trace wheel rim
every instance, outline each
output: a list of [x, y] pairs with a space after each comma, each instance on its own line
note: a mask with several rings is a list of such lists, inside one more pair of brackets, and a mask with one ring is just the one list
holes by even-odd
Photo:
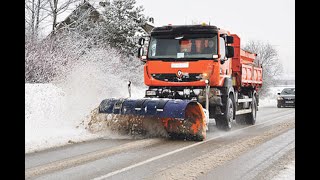
[[253, 113], [252, 111], [253, 117], [254, 120], [256, 117], [256, 104], [253, 100], [252, 107], [252, 109]]
[[229, 106], [229, 116], [228, 123], [228, 127], [231, 128], [231, 123], [233, 119], [233, 108], [232, 101]]
[[255, 124], [256, 118], [257, 108], [255, 98], [253, 98], [253, 100], [251, 104], [252, 114], [251, 112], [251, 117], [250, 120], [251, 118], [250, 124]]

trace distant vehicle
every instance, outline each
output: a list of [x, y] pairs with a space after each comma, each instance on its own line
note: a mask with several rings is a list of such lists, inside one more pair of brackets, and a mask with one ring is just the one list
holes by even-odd
[[287, 106], [294, 107], [295, 107], [295, 88], [285, 88], [280, 92], [282, 93], [278, 93], [277, 103], [277, 107], [279, 108], [284, 107], [289, 107]]

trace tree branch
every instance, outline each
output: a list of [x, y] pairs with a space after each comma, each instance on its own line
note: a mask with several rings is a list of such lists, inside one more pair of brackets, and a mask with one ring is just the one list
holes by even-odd
[[26, 4], [25, 3], [25, 7], [31, 11], [33, 14], [34, 12], [35, 11], [31, 9], [31, 7]]

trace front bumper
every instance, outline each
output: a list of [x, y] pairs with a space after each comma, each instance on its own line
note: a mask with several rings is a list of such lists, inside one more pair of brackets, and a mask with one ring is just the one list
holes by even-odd
[[288, 100], [284, 99], [280, 100], [277, 100], [277, 102], [278, 106], [289, 107], [295, 107], [295, 99]]

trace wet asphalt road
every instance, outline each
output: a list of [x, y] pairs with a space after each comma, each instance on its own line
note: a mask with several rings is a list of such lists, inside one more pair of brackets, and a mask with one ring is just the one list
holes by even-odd
[[246, 126], [234, 125], [231, 131], [227, 132], [217, 130], [213, 119], [206, 140], [199, 142], [179, 140], [173, 140], [162, 138], [133, 139], [129, 137], [120, 139], [111, 139], [107, 137], [87, 142], [70, 145], [63, 147], [25, 155], [25, 173], [26, 179], [116, 179], [272, 179], [284, 165], [294, 160], [295, 138], [295, 108], [279, 108], [271, 107], [260, 107], [258, 112], [256, 125], [250, 126]]

